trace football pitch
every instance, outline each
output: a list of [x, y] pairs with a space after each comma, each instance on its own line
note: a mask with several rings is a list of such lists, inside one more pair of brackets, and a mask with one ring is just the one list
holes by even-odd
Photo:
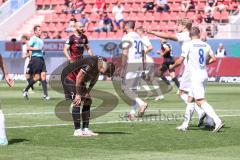
[[[1, 93], [1, 106], [5, 114], [8, 139], [10, 145], [0, 147], [0, 160], [128, 160], [161, 160], [239, 160], [240, 154], [240, 108], [239, 104], [240, 100], [240, 88], [239, 84], [225, 84], [209, 83], [207, 90], [207, 97], [208, 101], [225, 122], [225, 127], [218, 133], [213, 133], [208, 129], [198, 129], [197, 124], [196, 113], [195, 113], [189, 130], [185, 132], [177, 131], [175, 127], [181, 124], [185, 108], [185, 104], [180, 100], [176, 94], [176, 89], [165, 95], [165, 100], [156, 102], [152, 99], [148, 100], [149, 107], [146, 113], [147, 117], [133, 121], [126, 121], [124, 115], [131, 109], [126, 103], [118, 97], [119, 101], [117, 107], [112, 111], [91, 121], [90, 128], [101, 135], [94, 137], [74, 137], [72, 122], [59, 119], [55, 114], [55, 108], [58, 103], [63, 100], [63, 94], [50, 90], [49, 94], [52, 99], [49, 101], [42, 101], [42, 91], [40, 86], [35, 85], [35, 93], [29, 94], [29, 101], [22, 99], [22, 90], [25, 84], [24, 82], [15, 82], [14, 88], [9, 88], [1, 81], [0, 95]], [[99, 81], [95, 87], [95, 89], [108, 92], [116, 95], [111, 82], [107, 82]], [[103, 102], [95, 98], [93, 101], [93, 109]]]

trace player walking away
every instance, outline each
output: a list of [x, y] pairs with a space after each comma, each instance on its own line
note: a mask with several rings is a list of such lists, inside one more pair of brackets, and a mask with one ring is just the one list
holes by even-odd
[[[0, 108], [0, 146], [3, 145], [8, 145], [8, 142], [5, 129], [5, 118], [1, 108], [1, 105]], [[10, 87], [12, 87], [14, 85], [14, 81], [11, 79], [10, 78], [7, 72], [5, 67], [4, 66], [3, 60], [1, 54], [0, 55], [0, 67], [2, 71], [4, 78], [6, 82], [9, 86]]]
[[170, 66], [170, 69], [173, 69], [183, 63], [184, 59], [187, 59], [187, 65], [189, 70], [190, 80], [191, 87], [190, 88], [188, 99], [188, 103], [186, 108], [185, 119], [182, 125], [176, 128], [179, 130], [186, 130], [190, 121], [192, 112], [193, 112], [194, 108], [192, 104], [195, 102], [196, 104], [204, 110], [207, 115], [213, 119], [215, 124], [215, 128], [212, 132], [218, 132], [224, 125], [224, 124], [217, 115], [210, 104], [209, 105], [207, 101], [205, 98], [205, 88], [207, 83], [208, 77], [206, 66], [208, 64], [210, 64], [216, 61], [216, 59], [213, 52], [212, 51], [210, 46], [206, 43], [200, 40], [200, 31], [198, 27], [193, 27], [190, 32], [190, 37], [191, 35], [192, 40], [186, 43], [182, 46], [182, 52], [181, 56], [175, 63], [175, 64]]
[[[29, 71], [28, 67], [31, 57], [31, 53], [28, 49], [27, 51], [27, 44], [29, 40], [29, 37], [25, 35], [24, 34], [21, 38], [22, 46], [22, 58], [25, 60], [24, 65], [24, 71], [25, 77], [28, 83], [29, 84], [31, 76], [29, 73]], [[32, 91], [35, 89], [33, 88], [35, 87], [31, 86]]]
[[[136, 30], [139, 35], [140, 35], [142, 43], [143, 43], [143, 53], [142, 60], [144, 72], [145, 79], [147, 83], [147, 85], [143, 85], [143, 87], [148, 93], [147, 97], [144, 99], [147, 99], [152, 96], [152, 92], [149, 90], [151, 90], [149, 86], [149, 85], [153, 85], [158, 86], [158, 84], [156, 80], [154, 78], [155, 73], [154, 68], [154, 61], [152, 57], [148, 54], [152, 51], [153, 47], [149, 39], [145, 34], [143, 27], [138, 27]], [[156, 89], [156, 91], [158, 95], [155, 99], [155, 101], [164, 99], [164, 97], [161, 90], [160, 85], [159, 88]], [[147, 71], [147, 73], [145, 76], [145, 71]]]
[[156, 52], [161, 55], [164, 59], [163, 63], [160, 70], [160, 75], [161, 79], [167, 83], [169, 86], [170, 84], [170, 83], [167, 79], [164, 74], [167, 72], [168, 72], [175, 84], [179, 89], [180, 84], [176, 76], [175, 71], [176, 70], [171, 70], [169, 69], [169, 65], [174, 64], [174, 58], [172, 52], [172, 47], [166, 40], [162, 39], [161, 40], [161, 51]]
[[139, 112], [140, 117], [141, 115], [142, 117], [147, 107], [149, 105], [140, 98], [138, 96], [136, 92], [142, 75], [143, 69], [142, 60], [142, 56], [143, 46], [141, 38], [134, 30], [135, 26], [135, 22], [133, 21], [126, 21], [124, 27], [125, 30], [127, 34], [123, 36], [122, 41], [123, 54], [122, 61], [122, 68], [121, 75], [123, 79], [122, 88], [123, 92], [133, 101], [130, 113], [129, 114], [134, 117], [136, 113], [135, 112], [139, 106], [140, 109]]
[[[115, 71], [115, 67], [113, 63], [104, 61], [104, 59], [100, 57], [95, 56], [91, 57], [87, 57], [83, 59], [81, 64], [77, 70], [78, 71], [71, 72], [68, 74], [64, 82], [63, 83], [62, 81], [65, 94], [65, 98], [67, 99], [71, 99], [73, 103], [72, 104], [72, 115], [74, 123], [75, 130], [74, 132], [74, 136], [97, 136], [98, 134], [93, 132], [89, 129], [90, 107], [91, 107], [92, 101], [90, 94], [89, 94], [91, 90], [94, 86], [98, 79], [100, 73], [111, 77]], [[82, 103], [82, 127], [81, 129], [80, 118], [80, 107]], [[87, 88], [87, 83], [89, 83], [89, 85]], [[76, 61], [75, 63], [80, 61]]]
[[43, 56], [43, 49], [44, 43], [42, 39], [40, 38], [41, 34], [41, 29], [39, 25], [37, 25], [33, 27], [34, 32], [34, 36], [31, 37], [28, 43], [27, 49], [32, 52], [32, 56], [30, 61], [29, 64], [29, 73], [33, 75], [33, 79], [32, 77], [29, 81], [29, 83], [27, 86], [24, 90], [23, 94], [24, 98], [28, 99], [28, 91], [32, 85], [33, 86], [41, 77], [41, 82], [44, 93], [43, 99], [45, 100], [49, 100], [50, 98], [48, 95], [47, 85], [46, 76], [46, 67], [45, 62]]
[[[168, 39], [179, 42], [181, 46], [185, 43], [191, 40], [189, 33], [190, 30], [192, 26], [192, 22], [191, 20], [187, 18], [184, 18], [179, 20], [177, 28], [177, 33], [175, 34], [170, 34], [162, 32], [148, 31], [149, 34], [152, 34], [156, 36], [161, 38]], [[186, 61], [185, 59], [184, 66], [185, 68], [181, 78], [179, 89], [179, 95], [182, 100], [186, 103], [188, 103], [188, 92], [190, 88], [190, 84], [189, 73], [186, 63]], [[203, 110], [196, 105], [194, 105], [194, 108], [195, 110], [198, 114], [199, 122], [198, 126], [203, 123], [204, 118], [206, 115]]]
[[[82, 23], [78, 22], [76, 22], [74, 26], [75, 29], [73, 34], [66, 40], [64, 48], [64, 54], [65, 56], [68, 60], [71, 63], [77, 60], [78, 59], [82, 59], [83, 57], [83, 53], [85, 49], [91, 57], [93, 54], [88, 45], [88, 39], [86, 35], [82, 33], [84, 33], [84, 26]], [[69, 53], [68, 51], [70, 51], [70, 55]]]

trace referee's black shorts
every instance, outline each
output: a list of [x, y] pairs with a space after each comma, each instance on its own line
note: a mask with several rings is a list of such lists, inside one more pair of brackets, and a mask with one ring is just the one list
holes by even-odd
[[40, 74], [42, 72], [47, 72], [45, 62], [43, 57], [32, 57], [29, 63], [28, 68], [28, 74]]

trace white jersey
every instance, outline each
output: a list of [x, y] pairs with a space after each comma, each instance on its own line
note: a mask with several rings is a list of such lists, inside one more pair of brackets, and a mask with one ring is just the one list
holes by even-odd
[[128, 54], [127, 56], [128, 58], [127, 62], [130, 63], [142, 63], [142, 57], [143, 45], [141, 37], [135, 32], [129, 32], [129, 33], [123, 36], [122, 41], [122, 47], [125, 48], [129, 47], [128, 50]]
[[[148, 37], [147, 36], [143, 36], [142, 39], [143, 47], [144, 51], [146, 51], [148, 46], [152, 46], [152, 45]], [[146, 55], [146, 62], [149, 63], [154, 63], [154, 61], [152, 57], [147, 54]]]
[[185, 42], [187, 42], [191, 40], [191, 39], [188, 31], [184, 31], [186, 32], [181, 32], [176, 34], [179, 44], [180, 42], [181, 48], [182, 46]]
[[[189, 91], [190, 87], [191, 87], [190, 84], [189, 72], [187, 66], [187, 61], [185, 58], [184, 63], [184, 71], [181, 78], [180, 85], [180, 90]], [[182, 45], [183, 45], [189, 41], [191, 40], [190, 36], [188, 31], [183, 32], [177, 33], [177, 36], [176, 34], [179, 43], [181, 47], [181, 51], [182, 49]]]
[[181, 56], [185, 57], [186, 60], [187, 58], [187, 65], [190, 73], [191, 81], [197, 79], [195, 80], [199, 79], [200, 81], [207, 78], [206, 59], [207, 61], [208, 56], [213, 54], [213, 53], [210, 46], [205, 42], [204, 42], [199, 39], [195, 39], [185, 43], [182, 47], [182, 51], [183, 51]]
[[[183, 44], [191, 40], [190, 36], [188, 31], [186, 31], [184, 32], [177, 33], [177, 38], [180, 45], [182, 48], [182, 45], [185, 45]], [[186, 61], [184, 61], [185, 69], [186, 70], [187, 70]]]

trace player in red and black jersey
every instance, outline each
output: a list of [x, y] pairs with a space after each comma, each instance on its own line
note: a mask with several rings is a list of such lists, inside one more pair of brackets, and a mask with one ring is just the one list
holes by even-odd
[[[73, 103], [72, 114], [75, 129], [74, 134], [74, 136], [95, 136], [99, 134], [97, 134], [88, 129], [89, 123], [90, 112], [90, 108], [92, 103], [92, 100], [90, 94], [89, 94], [91, 90], [94, 86], [97, 81], [100, 74], [103, 74], [109, 76], [107, 77], [112, 77], [113, 74], [115, 70], [115, 68], [114, 64], [110, 62], [106, 62], [102, 57], [92, 56], [94, 57], [87, 57], [80, 60], [75, 61], [74, 63], [70, 64], [63, 70], [62, 77], [64, 77], [64, 80], [62, 80], [65, 96], [66, 99], [71, 99]], [[80, 107], [81, 103], [83, 104], [82, 111], [82, 128], [81, 130], [80, 119]], [[72, 70], [65, 73], [65, 70], [69, 68], [69, 67], [73, 66]], [[88, 87], [87, 83], [89, 83]]]
[[161, 55], [164, 59], [163, 63], [160, 69], [160, 75], [161, 79], [167, 83], [167, 84], [171, 84], [170, 83], [164, 75], [168, 70], [169, 74], [177, 87], [179, 88], [179, 84], [180, 85], [178, 80], [175, 74], [175, 70], [173, 70], [169, 69], [169, 66], [173, 64], [174, 64], [174, 58], [172, 54], [172, 46], [166, 41], [162, 39], [161, 40], [161, 51], [157, 51], [157, 53]]
[[[84, 33], [84, 25], [82, 23], [78, 22], [76, 22], [74, 26], [75, 29], [73, 34], [66, 40], [64, 48], [64, 54], [68, 60], [69, 62], [73, 62], [77, 60], [78, 59], [82, 59], [83, 57], [83, 52], [86, 50], [90, 56], [93, 56], [93, 54], [88, 45], [88, 39], [86, 35], [82, 33]], [[68, 51], [70, 51], [70, 55], [69, 53]]]

